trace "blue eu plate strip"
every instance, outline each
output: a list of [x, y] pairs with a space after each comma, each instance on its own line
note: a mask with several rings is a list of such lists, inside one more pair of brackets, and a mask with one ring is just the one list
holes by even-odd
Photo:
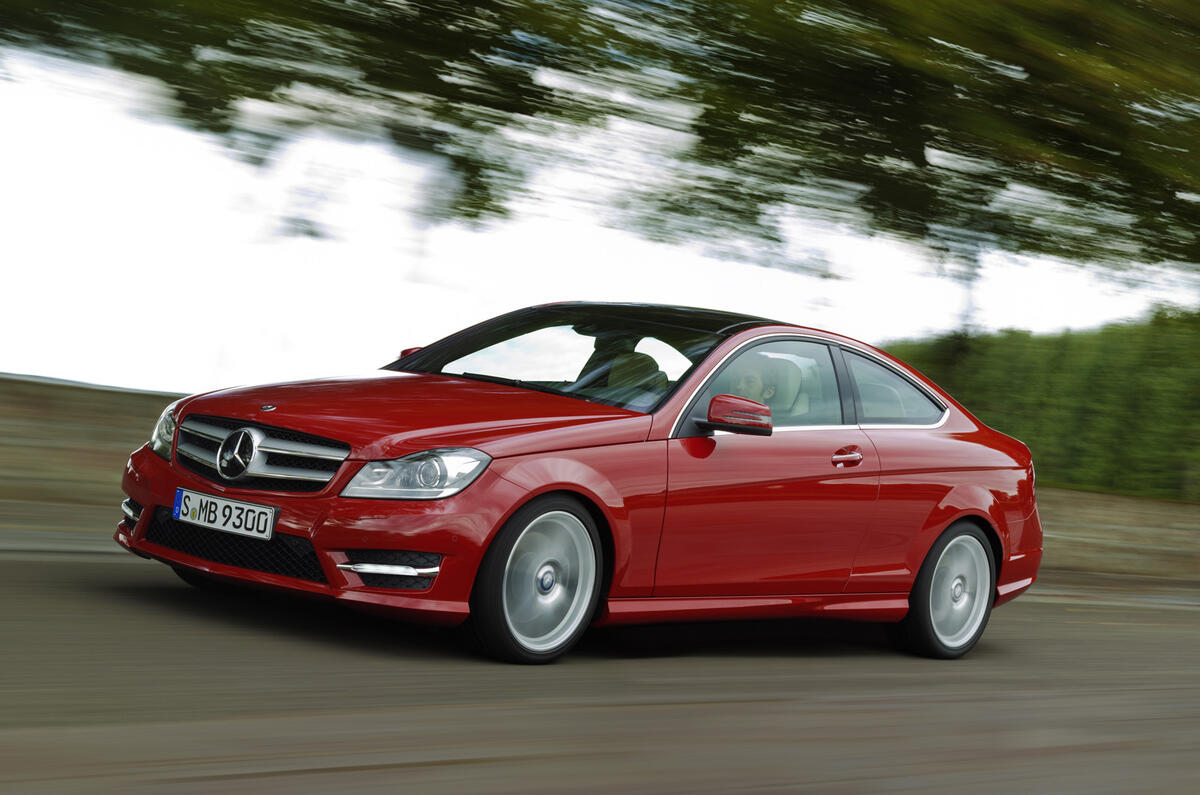
[[180, 515], [180, 511], [183, 494], [183, 488], [177, 488], [172, 514], [172, 518], [179, 519]]

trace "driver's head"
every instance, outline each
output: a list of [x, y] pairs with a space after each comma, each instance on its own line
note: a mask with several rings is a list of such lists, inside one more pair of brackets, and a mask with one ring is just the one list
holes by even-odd
[[763, 354], [750, 353], [742, 356], [731, 367], [730, 393], [762, 403], [769, 401], [775, 394], [777, 386], [769, 357]]

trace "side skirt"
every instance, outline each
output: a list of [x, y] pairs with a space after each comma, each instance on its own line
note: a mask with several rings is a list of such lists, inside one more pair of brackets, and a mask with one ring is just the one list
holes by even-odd
[[909, 607], [907, 594], [886, 593], [882, 594], [850, 594], [775, 596], [713, 597], [609, 598], [604, 609], [593, 622], [596, 626], [626, 624], [801, 617], [818, 617], [875, 622], [897, 622], [904, 618]]

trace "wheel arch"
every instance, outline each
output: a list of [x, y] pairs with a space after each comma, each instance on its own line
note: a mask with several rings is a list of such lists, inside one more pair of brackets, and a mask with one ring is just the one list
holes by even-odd
[[495, 474], [522, 490], [510, 498], [514, 504], [497, 525], [497, 529], [525, 504], [544, 494], [565, 493], [581, 501], [595, 519], [604, 541], [605, 562], [603, 575], [605, 594], [621, 597], [649, 596], [653, 588], [657, 556], [665, 507], [667, 442], [622, 444], [517, 457], [496, 462]]
[[468, 599], [473, 599], [480, 574], [483, 567], [482, 562], [490, 550], [501, 528], [510, 521], [515, 514], [528, 505], [538, 500], [556, 496], [569, 497], [579, 502], [596, 524], [598, 534], [601, 544], [602, 561], [600, 599], [606, 599], [611, 586], [614, 569], [614, 542], [612, 525], [600, 502], [592, 495], [581, 489], [561, 486], [527, 494], [512, 506], [493, 530], [486, 541], [480, 565], [476, 570]]
[[1004, 541], [999, 531], [990, 517], [982, 511], [967, 509], [931, 518], [920, 535], [920, 543], [916, 544], [910, 552], [909, 567], [915, 582], [916, 576], [934, 545], [954, 524], [965, 521], [973, 524], [981, 530], [988, 541], [994, 558], [997, 582], [1004, 559]]
[[595, 522], [602, 547], [603, 563], [601, 571], [601, 585], [600, 596], [601, 600], [606, 599], [611, 586], [614, 569], [615, 551], [612, 525], [607, 514], [597, 499], [581, 490], [561, 487], [537, 495], [524, 503], [547, 496], [554, 495], [571, 497], [579, 501]]
[[967, 513], [949, 524], [943, 529], [943, 533], [952, 525], [959, 522], [965, 522], [973, 524], [980, 529], [989, 543], [993, 556], [995, 568], [994, 575], [995, 581], [999, 583], [1000, 573], [1004, 558], [1004, 548], [999, 535], [995, 528], [987, 518], [977, 513]]
[[967, 521], [977, 526], [988, 540], [993, 553], [997, 582], [1005, 559], [1008, 531], [1005, 521], [1016, 493], [1010, 496], [976, 483], [961, 484], [948, 491], [928, 515], [910, 553], [909, 565], [914, 577], [935, 543], [951, 526], [960, 521]]

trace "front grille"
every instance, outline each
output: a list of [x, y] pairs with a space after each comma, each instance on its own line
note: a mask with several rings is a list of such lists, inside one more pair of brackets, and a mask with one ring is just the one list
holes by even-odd
[[[378, 550], [361, 549], [345, 551], [350, 563], [368, 563], [410, 566], [418, 569], [439, 567], [443, 556], [439, 553], [393, 550]], [[371, 587], [418, 591], [431, 588], [434, 576], [406, 576], [372, 573], [357, 573], [364, 585]]]
[[[322, 490], [334, 476], [351, 449], [344, 443], [292, 430], [236, 419], [192, 414], [181, 422], [176, 448], [176, 460], [187, 469], [213, 482], [254, 490], [297, 492], [313, 492]], [[217, 469], [217, 452], [226, 437], [243, 428], [253, 430], [258, 438], [258, 450], [245, 474], [233, 480], [223, 478]]]
[[307, 538], [276, 532], [268, 541], [235, 535], [174, 520], [166, 507], [158, 507], [145, 534], [146, 540], [200, 559], [250, 570], [281, 575], [325, 584], [326, 579], [311, 542]]

